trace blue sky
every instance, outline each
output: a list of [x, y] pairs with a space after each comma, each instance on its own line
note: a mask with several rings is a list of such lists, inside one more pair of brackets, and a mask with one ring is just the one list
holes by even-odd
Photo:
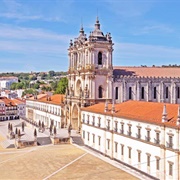
[[127, 66], [153, 65], [172, 64], [180, 64], [180, 25], [179, 21], [180, 15], [179, 6], [180, 8], [180, 1], [166, 0], [0, 0], [0, 72], [16, 72], [47, 71], [51, 70], [60, 71], [66, 71], [68, 67], [68, 60], [67, 51], [70, 39], [73, 39], [78, 36], [82, 20], [85, 32], [89, 37], [89, 32], [93, 30], [98, 8], [98, 14], [102, 29], [104, 33], [111, 32], [114, 45], [113, 59], [114, 65]]

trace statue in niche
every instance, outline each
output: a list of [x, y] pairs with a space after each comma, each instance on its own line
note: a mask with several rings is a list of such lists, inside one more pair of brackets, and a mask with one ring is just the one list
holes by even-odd
[[82, 97], [82, 88], [80, 86], [79, 93], [79, 97]]
[[84, 91], [84, 97], [87, 98], [89, 97], [88, 85], [86, 84]]
[[73, 96], [74, 96], [73, 84], [70, 89], [70, 95]]

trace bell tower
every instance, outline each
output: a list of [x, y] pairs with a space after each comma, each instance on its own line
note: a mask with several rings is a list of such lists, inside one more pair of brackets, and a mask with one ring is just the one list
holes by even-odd
[[71, 124], [73, 128], [78, 129], [81, 127], [80, 120], [80, 108], [85, 106], [89, 106], [96, 103], [103, 102], [106, 100], [112, 101], [112, 79], [113, 81], [112, 74], [113, 74], [112, 59], [113, 45], [110, 32], [104, 35], [100, 28], [99, 18], [97, 17], [94, 29], [90, 34], [88, 38], [87, 38], [82, 26], [80, 30], [78, 38], [74, 38], [74, 43], [71, 39], [68, 51], [69, 60], [68, 81], [68, 88], [66, 94], [66, 108], [67, 114], [66, 118], [67, 120], [66, 124]]

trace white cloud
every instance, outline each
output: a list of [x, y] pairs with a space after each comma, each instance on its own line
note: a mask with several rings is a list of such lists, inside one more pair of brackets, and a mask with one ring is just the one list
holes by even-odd
[[4, 24], [0, 24], [0, 38], [3, 39], [28, 39], [32, 40], [35, 39], [40, 39], [44, 41], [44, 40], [59, 41], [66, 42], [66, 43], [74, 36], [68, 35], [63, 35], [57, 34], [53, 32], [38, 28], [28, 28], [16, 26], [12, 26]]
[[[114, 59], [115, 63], [115, 64], [122, 65], [120, 64], [127, 65], [134, 65], [141, 64], [152, 65], [152, 63], [159, 65], [166, 64], [175, 64], [175, 63], [179, 64], [180, 54], [180, 48], [169, 47], [165, 46], [151, 45], [140, 44], [132, 43], [115, 43]], [[120, 59], [120, 63], [118, 62]]]
[[173, 28], [168, 26], [169, 25], [161, 24], [157, 24], [159, 25], [155, 25], [145, 26], [141, 28], [138, 27], [133, 34], [136, 35], [144, 34], [157, 33], [155, 34], [160, 33], [173, 33], [174, 31], [174, 29]]
[[51, 58], [56, 58], [60, 56], [65, 55], [67, 56], [67, 50], [69, 41], [74, 37], [73, 35], [59, 34], [50, 31], [42, 30], [44, 29], [27, 28], [16, 26], [12, 26], [4, 24], [0, 24], [0, 51], [5, 53], [9, 53], [26, 54], [27, 57], [34, 53], [37, 55], [41, 54], [41, 56], [46, 56], [44, 57], [50, 56], [54, 56]]

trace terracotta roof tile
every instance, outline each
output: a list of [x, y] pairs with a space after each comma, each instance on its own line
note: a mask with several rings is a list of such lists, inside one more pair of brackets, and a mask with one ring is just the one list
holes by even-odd
[[82, 108], [82, 110], [90, 112], [98, 113], [103, 114], [112, 115], [116, 117], [120, 117], [123, 118], [136, 120], [144, 122], [148, 122], [150, 123], [164, 125], [164, 124], [168, 126], [177, 127], [176, 123], [177, 119], [178, 108], [178, 104], [166, 104], [168, 122], [164, 123], [162, 123], [162, 115], [164, 103], [149, 102], [135, 101], [128, 101], [119, 104], [115, 104], [115, 108], [116, 112], [112, 114], [111, 111], [112, 105], [110, 104], [108, 105], [108, 109], [109, 111], [105, 113], [104, 110], [105, 105], [104, 103], [96, 104], [95, 105], [84, 108]]
[[62, 105], [62, 103], [64, 100], [64, 95], [60, 94], [56, 94], [51, 96], [49, 101], [48, 99], [47, 101], [48, 97], [47, 99], [48, 95], [46, 94], [42, 94], [44, 95], [40, 98], [36, 99], [33, 98], [35, 97], [27, 99], [29, 100], [41, 102], [52, 104]]
[[146, 77], [165, 77], [172, 77], [179, 78], [180, 76], [180, 68], [173, 68], [157, 67], [127, 67], [119, 66], [115, 66], [114, 65], [113, 70], [114, 68], [113, 73], [115, 76], [118, 75], [127, 76]]
[[1, 99], [5, 104], [5, 106], [15, 106], [17, 105], [13, 102], [14, 101], [5, 97], [1, 97]]
[[60, 94], [54, 94], [56, 95], [52, 95], [49, 102], [47, 99], [47, 96], [44, 97], [38, 100], [41, 102], [44, 102], [52, 104], [57, 104], [58, 105], [62, 104], [62, 103], [64, 100], [64, 95]]
[[13, 99], [12, 101], [16, 104], [25, 104], [25, 101], [18, 99]]

